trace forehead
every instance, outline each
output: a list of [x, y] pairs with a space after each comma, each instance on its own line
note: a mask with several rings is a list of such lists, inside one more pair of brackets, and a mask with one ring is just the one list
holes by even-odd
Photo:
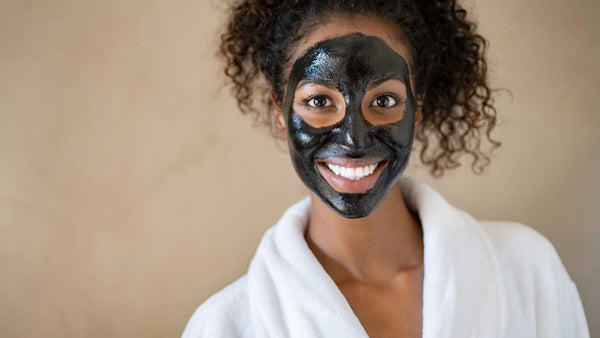
[[290, 85], [301, 79], [317, 81], [325, 81], [338, 85], [348, 86], [365, 85], [374, 80], [389, 78], [396, 78], [406, 83], [408, 72], [408, 67], [403, 57], [389, 47], [386, 42], [376, 37], [363, 35], [359, 33], [352, 34], [319, 42], [311, 48], [295, 62], [290, 75]]
[[377, 37], [383, 41], [394, 51], [400, 55], [405, 59], [409, 66], [412, 65], [411, 48], [399, 27], [378, 17], [359, 15], [354, 15], [350, 16], [340, 14], [336, 14], [329, 17], [322, 23], [314, 27], [298, 44], [291, 53], [290, 61], [284, 72], [286, 78], [289, 76], [292, 66], [297, 60], [300, 57], [319, 42], [354, 33], [359, 33], [368, 36]]

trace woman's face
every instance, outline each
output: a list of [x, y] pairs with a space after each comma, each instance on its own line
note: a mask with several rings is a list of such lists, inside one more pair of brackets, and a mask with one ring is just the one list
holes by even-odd
[[361, 16], [348, 17], [336, 16], [314, 29], [293, 52], [290, 63], [285, 72], [285, 93], [281, 107], [277, 109], [276, 115], [285, 129], [294, 166], [298, 174], [307, 187], [332, 209], [345, 218], [356, 218], [368, 216], [385, 198], [406, 166], [411, 148], [417, 109], [410, 73], [410, 50], [397, 28], [374, 18]]

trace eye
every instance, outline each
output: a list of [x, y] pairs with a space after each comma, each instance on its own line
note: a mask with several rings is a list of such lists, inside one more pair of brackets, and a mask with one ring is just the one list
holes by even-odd
[[332, 105], [331, 101], [325, 96], [314, 96], [307, 99], [306, 102], [308, 106], [316, 108], [320, 108], [327, 107]]
[[381, 95], [377, 97], [376, 97], [372, 104], [370, 105], [373, 106], [383, 108], [387, 108], [395, 106], [397, 104], [397, 100], [393, 97], [389, 95]]

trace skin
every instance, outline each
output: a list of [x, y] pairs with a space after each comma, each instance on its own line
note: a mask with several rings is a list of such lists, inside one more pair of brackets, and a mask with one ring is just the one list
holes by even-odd
[[[407, 207], [403, 199], [400, 185], [395, 185], [377, 208], [366, 217], [350, 219], [340, 216], [311, 192], [312, 208], [309, 223], [305, 237], [310, 248], [324, 268], [337, 285], [370, 337], [422, 337], [423, 243], [422, 231], [418, 218]], [[293, 51], [284, 79], [288, 78], [291, 66], [308, 49], [321, 41], [354, 33], [380, 38], [411, 65], [412, 61], [408, 45], [399, 30], [393, 25], [374, 17], [334, 15], [305, 36]], [[281, 136], [286, 139], [286, 128], [283, 112], [274, 99], [276, 121]], [[417, 122], [421, 111], [417, 109]], [[419, 107], [422, 100], [417, 99]]]

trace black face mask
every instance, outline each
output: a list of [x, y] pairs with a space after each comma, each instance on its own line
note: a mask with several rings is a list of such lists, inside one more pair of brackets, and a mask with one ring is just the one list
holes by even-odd
[[[387, 43], [378, 38], [356, 33], [319, 42], [296, 60], [291, 71], [282, 107], [286, 121], [290, 152], [295, 169], [305, 185], [333, 210], [345, 218], [359, 218], [367, 216], [380, 204], [391, 190], [407, 164], [413, 140], [416, 104], [411, 90], [408, 66], [404, 58], [389, 47]], [[364, 193], [339, 193], [326, 181], [317, 168], [316, 160], [330, 158], [361, 158], [374, 157], [385, 158], [387, 162], [374, 186]], [[316, 128], [306, 123], [293, 107], [295, 92], [300, 81], [333, 84], [344, 98], [346, 109], [342, 120], [332, 125]], [[373, 125], [363, 117], [362, 105], [368, 85], [386, 79], [398, 79], [406, 85], [406, 98], [404, 114], [399, 121], [387, 124]]]

